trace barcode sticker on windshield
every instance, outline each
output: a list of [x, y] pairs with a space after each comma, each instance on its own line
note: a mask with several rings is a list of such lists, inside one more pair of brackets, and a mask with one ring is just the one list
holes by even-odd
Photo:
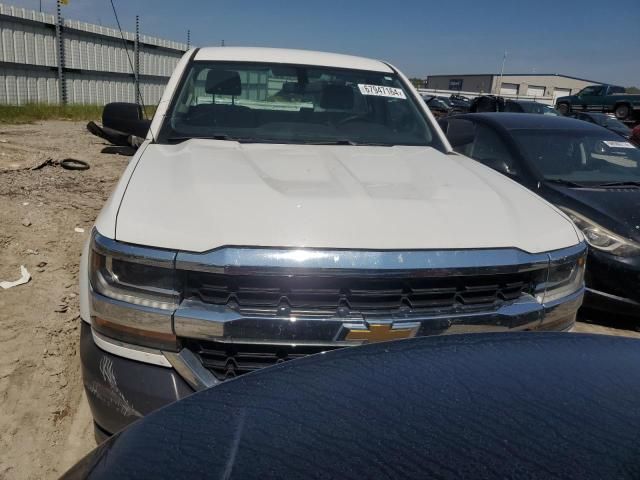
[[384, 97], [406, 99], [405, 93], [402, 89], [384, 86], [371, 85], [363, 84], [358, 84], [359, 89], [362, 95], [380, 96]]
[[635, 148], [631, 143], [623, 141], [605, 141], [602, 143], [605, 143], [608, 147], [613, 148]]

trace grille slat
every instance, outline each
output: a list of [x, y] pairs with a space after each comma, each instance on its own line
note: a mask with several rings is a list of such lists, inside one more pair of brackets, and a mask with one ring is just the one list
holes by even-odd
[[262, 345], [226, 344], [213, 341], [191, 341], [185, 341], [185, 346], [199, 357], [204, 367], [211, 371], [216, 377], [223, 380], [266, 367], [323, 351], [332, 349], [325, 347], [299, 346], [301, 347]]
[[499, 274], [476, 276], [429, 277], [374, 277], [290, 275], [254, 275], [250, 276], [197, 272], [189, 272], [186, 278], [185, 298], [196, 298], [205, 303], [224, 305], [245, 314], [264, 316], [289, 315], [304, 311], [312, 315], [320, 314], [333, 315], [357, 314], [368, 315], [420, 314], [433, 311], [487, 308], [515, 300], [524, 294], [533, 292], [533, 272]]

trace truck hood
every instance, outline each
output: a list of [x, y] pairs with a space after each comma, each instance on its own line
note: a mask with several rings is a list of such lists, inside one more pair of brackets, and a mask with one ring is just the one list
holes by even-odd
[[136, 244], [197, 252], [228, 246], [301, 247], [348, 249], [454, 249], [516, 247], [531, 253], [564, 248], [578, 243], [579, 238], [571, 222], [546, 202], [509, 179], [466, 157], [444, 154], [429, 147], [392, 147], [249, 144], [214, 140], [194, 139], [175, 145], [150, 144], [140, 157], [127, 186], [116, 218], [116, 239]]

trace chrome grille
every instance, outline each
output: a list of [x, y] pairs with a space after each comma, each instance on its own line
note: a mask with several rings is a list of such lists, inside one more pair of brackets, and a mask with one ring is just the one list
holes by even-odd
[[322, 275], [238, 275], [201, 272], [187, 272], [185, 284], [185, 298], [199, 300], [205, 303], [224, 306], [246, 315], [286, 316], [298, 314], [339, 316], [362, 315], [366, 316], [423, 314], [438, 311], [490, 309], [518, 298], [524, 294], [533, 292], [535, 271], [528, 272], [471, 276], [431, 277], [387, 276], [378, 277], [366, 276]]

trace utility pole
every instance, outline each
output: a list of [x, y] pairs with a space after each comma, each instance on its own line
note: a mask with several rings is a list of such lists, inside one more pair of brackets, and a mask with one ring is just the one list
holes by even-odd
[[191, 49], [190, 48], [190, 30], [187, 30], [187, 50]]
[[57, 56], [57, 65], [59, 89], [59, 103], [66, 106], [67, 100], [67, 92], [65, 74], [64, 76], [65, 60], [63, 32], [63, 18], [61, 14], [61, 1], [57, 0], [56, 21]]
[[497, 87], [497, 91], [496, 93], [500, 94], [502, 83], [505, 66], [507, 55], [507, 51], [505, 50], [503, 58], [502, 66], [500, 75], [499, 79], [499, 83]]
[[225, 45], [225, 41], [223, 38], [221, 41], [221, 46], [224, 47]]
[[135, 93], [136, 103], [142, 104], [142, 99], [140, 93], [139, 77], [140, 67], [140, 50], [139, 45], [140, 41], [139, 28], [139, 16], [136, 14], [135, 38], [134, 49], [134, 75]]

